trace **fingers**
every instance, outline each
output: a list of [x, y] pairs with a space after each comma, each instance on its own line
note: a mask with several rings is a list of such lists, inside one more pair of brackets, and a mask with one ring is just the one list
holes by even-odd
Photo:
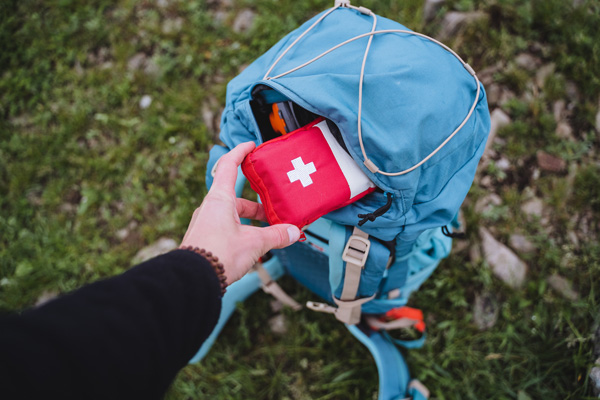
[[245, 142], [237, 146], [228, 153], [219, 159], [212, 187], [216, 190], [233, 190], [237, 176], [237, 171], [238, 167], [242, 162], [245, 156], [255, 148], [254, 142]]
[[266, 216], [263, 205], [246, 199], [240, 198], [236, 198], [236, 207], [238, 214], [240, 218], [245, 218], [267, 222]]
[[256, 228], [256, 231], [258, 238], [262, 243], [263, 254], [274, 248], [282, 248], [291, 245], [299, 239], [300, 235], [300, 231], [296, 226], [288, 224], [278, 224], [272, 226], [261, 228]]

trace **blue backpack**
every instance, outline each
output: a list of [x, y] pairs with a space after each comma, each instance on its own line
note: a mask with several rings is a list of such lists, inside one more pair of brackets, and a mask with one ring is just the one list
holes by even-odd
[[[225, 146], [215, 145], [210, 152], [206, 180], [210, 188], [217, 160], [241, 142], [252, 141], [260, 145], [265, 139], [266, 110], [272, 103], [290, 102], [301, 112], [326, 118], [334, 136], [378, 189], [358, 201], [326, 215], [304, 229], [306, 241], [273, 252], [241, 280], [231, 285], [223, 299], [222, 313], [218, 325], [191, 362], [198, 362], [208, 351], [239, 301], [243, 301], [260, 287], [295, 309], [302, 307], [282, 291], [275, 281], [287, 273], [321, 298], [322, 302], [307, 302], [311, 310], [333, 313], [373, 354], [379, 373], [379, 399], [428, 398], [428, 392], [420, 382], [410, 379], [406, 364], [397, 346], [410, 348], [422, 345], [425, 335], [413, 341], [397, 340], [389, 332], [410, 327], [422, 332], [424, 325], [420, 311], [405, 307], [411, 293], [419, 288], [451, 250], [452, 228], [457, 228], [456, 215], [472, 183], [478, 162], [484, 150], [490, 126], [490, 119], [485, 93], [473, 69], [445, 45], [363, 8], [338, 0], [334, 7], [316, 16], [282, 39], [228, 84], [225, 110], [222, 116], [220, 138]], [[236, 191], [240, 196], [246, 180], [239, 170]]]

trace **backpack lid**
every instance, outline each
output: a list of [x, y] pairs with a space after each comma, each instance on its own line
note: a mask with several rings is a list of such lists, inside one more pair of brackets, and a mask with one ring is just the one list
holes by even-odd
[[[383, 171], [403, 171], [415, 165], [432, 153], [465, 119], [471, 107], [475, 105], [472, 115], [450, 141], [422, 165], [405, 175], [391, 176], [374, 173], [365, 166], [358, 135], [358, 95], [361, 66], [369, 36], [352, 41], [300, 69], [275, 79], [264, 79], [266, 73], [290, 44], [326, 13], [321, 13], [285, 37], [228, 84], [226, 109], [223, 114], [221, 138], [230, 148], [251, 138], [258, 142], [260, 137], [250, 109], [246, 105], [256, 84], [271, 87], [310, 112], [326, 117], [336, 124], [350, 154], [367, 176], [380, 188], [395, 195], [393, 205], [384, 215], [360, 227], [366, 232], [384, 240], [390, 240], [399, 234], [407, 240], [414, 240], [422, 230], [448, 224], [458, 210], [470, 187], [488, 135], [490, 123], [485, 91], [481, 89], [476, 103], [477, 83], [459, 60], [444, 48], [423, 37], [397, 33], [374, 35], [365, 65], [362, 95], [362, 140], [366, 154]], [[331, 48], [349, 39], [373, 31], [373, 17], [353, 9], [338, 7], [323, 19], [279, 60], [269, 75], [276, 76], [303, 64]], [[358, 214], [369, 213], [386, 203], [383, 193], [374, 193], [357, 202], [330, 213], [327, 217], [342, 224], [358, 225]], [[378, 16], [376, 30], [408, 29], [400, 24]], [[237, 124], [235, 129], [228, 129], [227, 123]], [[239, 129], [240, 125], [246, 128], [246, 133]]]

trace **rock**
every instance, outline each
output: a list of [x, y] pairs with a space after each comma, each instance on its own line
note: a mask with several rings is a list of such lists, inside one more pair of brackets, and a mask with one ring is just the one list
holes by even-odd
[[519, 67], [528, 71], [533, 71], [537, 69], [541, 64], [541, 60], [538, 58], [528, 53], [521, 53], [515, 58], [515, 62]]
[[273, 313], [277, 313], [281, 312], [284, 307], [284, 304], [278, 300], [274, 299], [275, 300], [270, 301], [270, 306]]
[[142, 109], [146, 109], [151, 105], [152, 101], [152, 100], [151, 96], [147, 95], [143, 95], [141, 99], [140, 98], [139, 107]]
[[553, 114], [555, 121], [557, 124], [561, 122], [566, 116], [566, 103], [564, 99], [561, 99], [556, 101], [553, 105]]
[[567, 81], [566, 84], [565, 89], [567, 97], [567, 98], [573, 102], [578, 102], [579, 100], [579, 91], [576, 84], [572, 81]]
[[490, 130], [484, 153], [488, 152], [492, 144], [499, 129], [510, 124], [511, 120], [509, 116], [505, 112], [499, 108], [495, 108], [492, 112], [490, 116]]
[[573, 135], [573, 130], [570, 125], [566, 122], [561, 122], [557, 124], [556, 132], [557, 136], [562, 139], [567, 140], [573, 140], [575, 139]]
[[445, 2], [445, 0], [425, 0], [424, 9], [424, 18], [425, 22], [429, 22], [434, 19], [441, 7]]
[[480, 181], [480, 186], [484, 187], [485, 188], [490, 188], [493, 186], [492, 177], [488, 175], [485, 175]]
[[273, 333], [278, 334], [282, 334], [280, 335], [287, 333], [288, 329], [287, 328], [287, 322], [285, 317], [283, 314], [279, 314], [269, 319], [268, 322], [270, 328]]
[[138, 70], [144, 66], [146, 61], [147, 56], [143, 53], [137, 53], [132, 57], [128, 60], [127, 67], [129, 71], [134, 71]]
[[547, 78], [554, 73], [555, 69], [555, 65], [554, 63], [550, 63], [544, 65], [539, 68], [536, 74], [535, 81], [536, 85], [540, 88], [544, 88], [543, 87]]
[[445, 15], [441, 25], [441, 29], [439, 35], [439, 39], [443, 40], [447, 39], [455, 35], [463, 27], [476, 21], [486, 17], [486, 13], [478, 11], [468, 12], [459, 12], [453, 11], [449, 12]]
[[488, 86], [494, 84], [495, 80], [494, 79], [494, 75], [498, 72], [504, 70], [505, 68], [504, 64], [500, 61], [495, 64], [490, 66], [489, 66], [478, 72], [478, 77], [481, 83], [483, 83], [486, 88], [486, 92], [490, 91]]
[[573, 289], [571, 284], [563, 277], [557, 274], [554, 274], [547, 278], [548, 284], [555, 290], [565, 298], [572, 301], [575, 301], [579, 299], [579, 294]]
[[490, 212], [494, 207], [502, 204], [502, 199], [498, 194], [494, 193], [490, 193], [477, 201], [475, 205], [475, 212], [479, 214], [485, 214]]
[[36, 301], [34, 307], [38, 307], [49, 302], [58, 296], [58, 293], [55, 291], [43, 291]]
[[506, 246], [495, 239], [487, 229], [481, 227], [479, 231], [482, 242], [483, 255], [487, 263], [492, 269], [493, 274], [513, 288], [517, 288], [522, 286], [526, 277], [527, 265], [514, 253]]
[[120, 241], [127, 239], [130, 235], [132, 230], [134, 230], [138, 225], [137, 221], [132, 220], [127, 226], [117, 231], [115, 235]]
[[[599, 396], [600, 398], [600, 366], [594, 366], [591, 370], [589, 376], [592, 382], [593, 386], [593, 390], [594, 396]], [[595, 365], [600, 365], [600, 358], [595, 361]]]
[[541, 217], [543, 213], [544, 205], [543, 201], [536, 197], [531, 199], [524, 203], [521, 207], [521, 211], [525, 214], [529, 216], [534, 216]]
[[241, 33], [246, 31], [250, 29], [254, 22], [255, 16], [255, 12], [249, 9], [244, 9], [237, 15], [233, 23], [232, 29], [237, 33]]
[[175, 249], [178, 247], [178, 243], [174, 239], [164, 237], [159, 239], [155, 242], [139, 250], [132, 260], [133, 264], [138, 264], [147, 260]]
[[512, 234], [509, 238], [509, 243], [510, 247], [519, 253], [526, 254], [534, 252], [536, 248], [532, 242], [528, 238], [521, 234]]
[[541, 150], [536, 152], [537, 164], [541, 170], [552, 172], [564, 172], [566, 169], [566, 162], [562, 159], [558, 157], [549, 154]]
[[162, 28], [162, 32], [165, 34], [174, 34], [180, 32], [183, 26], [183, 19], [180, 17], [177, 18], [164, 20], [164, 21], [161, 28]]
[[488, 101], [488, 103], [490, 106], [498, 104], [502, 94], [502, 89], [500, 85], [494, 83], [490, 83], [486, 88], [486, 92]]
[[499, 312], [498, 302], [493, 294], [487, 293], [476, 295], [473, 310], [473, 320], [480, 331], [483, 331], [492, 328], [495, 324], [497, 320]]
[[511, 165], [510, 161], [507, 158], [503, 157], [501, 158], [495, 162], [495, 165], [498, 169], [502, 171], [506, 171], [510, 169]]

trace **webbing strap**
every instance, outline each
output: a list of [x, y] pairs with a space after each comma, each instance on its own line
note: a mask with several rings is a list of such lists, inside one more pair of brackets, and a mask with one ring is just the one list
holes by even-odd
[[349, 239], [342, 255], [342, 260], [346, 262], [346, 268], [344, 278], [344, 284], [340, 300], [345, 301], [355, 300], [357, 294], [360, 282], [361, 272], [366, 263], [370, 247], [369, 235], [355, 226], [353, 232]]
[[263, 291], [271, 295], [285, 305], [290, 307], [295, 311], [302, 309], [302, 305], [297, 302], [282, 289], [272, 278], [268, 272], [263, 266], [261, 262], [254, 264], [254, 268], [258, 275], [261, 281]]
[[406, 328], [417, 325], [423, 321], [407, 318], [402, 318], [386, 322], [382, 321], [378, 318], [374, 316], [367, 317], [367, 322], [369, 326], [376, 330], [392, 330]]
[[309, 301], [306, 304], [307, 308], [315, 311], [334, 314], [336, 318], [342, 322], [352, 325], [359, 323], [361, 314], [361, 305], [373, 299], [375, 295], [369, 297], [350, 301], [343, 301], [334, 298], [334, 301], [338, 307], [334, 307], [327, 304]]

